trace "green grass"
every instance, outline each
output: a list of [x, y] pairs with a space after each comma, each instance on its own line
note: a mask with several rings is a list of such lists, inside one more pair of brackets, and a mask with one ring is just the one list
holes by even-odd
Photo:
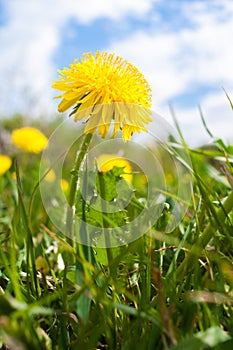
[[[186, 148], [192, 162], [193, 172], [192, 196], [184, 218], [171, 232], [166, 233], [165, 228], [172, 215], [171, 197], [167, 196], [167, 204], [158, 221], [150, 228], [149, 232], [130, 244], [110, 249], [92, 249], [67, 239], [52, 223], [44, 210], [38, 189], [38, 175], [41, 156], [12, 153], [15, 161], [11, 169], [0, 178], [0, 349], [80, 349], [87, 350], [98, 349], [149, 350], [156, 349], [189, 350], [212, 349], [232, 349], [233, 343], [233, 197], [233, 146], [227, 145], [220, 139], [213, 139], [211, 146], [194, 149]], [[107, 227], [113, 223], [118, 225], [137, 216], [145, 205], [139, 198], [146, 198], [146, 188], [135, 175], [136, 194], [124, 212], [118, 215], [98, 215], [77, 195], [76, 212], [84, 219], [100, 227]], [[100, 174], [99, 191], [106, 200], [110, 200], [123, 169], [117, 168], [107, 174]], [[21, 121], [19, 117], [14, 124], [14, 120], [5, 121], [1, 128], [8, 130], [20, 125]], [[177, 184], [174, 178], [169, 185], [169, 191], [176, 193]], [[37, 125], [50, 135], [52, 125]], [[16, 171], [16, 179], [12, 178], [12, 171]], [[65, 169], [66, 176], [69, 177], [69, 171]]]

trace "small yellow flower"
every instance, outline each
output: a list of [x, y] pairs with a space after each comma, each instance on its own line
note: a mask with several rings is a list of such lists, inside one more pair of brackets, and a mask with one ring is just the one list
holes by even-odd
[[12, 162], [11, 158], [5, 155], [0, 155], [0, 176], [4, 174], [11, 166]]
[[49, 266], [45, 258], [41, 256], [38, 256], [36, 259], [35, 263], [36, 267], [36, 270], [40, 271], [43, 274], [47, 274], [49, 271]]
[[93, 134], [97, 128], [99, 133], [104, 138], [107, 136], [112, 120], [114, 125], [112, 137], [115, 138], [120, 128], [122, 131], [122, 137], [124, 141], [128, 141], [134, 132], [147, 131], [144, 125], [151, 121], [151, 113], [149, 109], [151, 106], [151, 88], [141, 72], [137, 68], [127, 61], [120, 57], [110, 53], [97, 51], [94, 56], [90, 53], [85, 53], [79, 62], [76, 58], [69, 68], [57, 71], [61, 74], [58, 81], [54, 82], [52, 87], [63, 92], [56, 98], [63, 98], [58, 107], [59, 112], [63, 112], [73, 106], [74, 108], [70, 115], [74, 115], [74, 120], [77, 121], [88, 117], [84, 132]]
[[28, 127], [24, 127], [19, 129], [15, 129], [12, 134], [12, 143], [19, 148], [24, 151], [30, 153], [39, 153], [47, 146], [48, 140], [46, 136], [37, 129], [36, 128]]
[[56, 177], [56, 175], [53, 169], [51, 169], [47, 174], [45, 177], [45, 181], [49, 183], [51, 183], [55, 181]]
[[66, 181], [68, 180], [62, 179], [61, 180], [60, 184], [63, 191], [66, 192], [68, 190], [69, 186], [68, 182]]
[[111, 170], [115, 167], [124, 168], [124, 172], [127, 174], [122, 174], [121, 176], [129, 183], [131, 183], [133, 177], [131, 173], [132, 173], [132, 169], [130, 164], [126, 159], [113, 154], [103, 154], [99, 156], [97, 161], [99, 169], [103, 172], [107, 172]]

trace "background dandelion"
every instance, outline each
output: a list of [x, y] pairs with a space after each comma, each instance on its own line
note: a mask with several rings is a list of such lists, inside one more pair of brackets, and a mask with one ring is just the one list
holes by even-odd
[[0, 155], [0, 176], [4, 174], [11, 166], [12, 162], [11, 158], [5, 155]]
[[30, 127], [24, 127], [22, 128], [13, 130], [12, 135], [12, 143], [17, 147], [23, 151], [30, 153], [40, 153], [46, 146], [48, 141], [46, 136], [41, 132], [37, 129]]
[[130, 183], [132, 182], [133, 175], [132, 174], [132, 168], [128, 160], [122, 157], [112, 154], [103, 154], [99, 156], [97, 161], [99, 169], [103, 172], [107, 172], [111, 170], [115, 167], [122, 168], [123, 168], [125, 173], [120, 176]]

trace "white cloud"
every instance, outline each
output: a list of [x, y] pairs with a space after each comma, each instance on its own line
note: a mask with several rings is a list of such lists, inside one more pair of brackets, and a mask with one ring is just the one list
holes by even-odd
[[205, 85], [212, 85], [216, 88], [223, 86], [232, 86], [233, 80], [233, 46], [231, 36], [233, 29], [233, 20], [231, 16], [224, 22], [213, 20], [211, 14], [205, 13], [205, 19], [197, 28], [183, 29], [173, 33], [161, 33], [155, 28], [154, 32], [148, 34], [141, 31], [134, 33], [129, 37], [122, 41], [112, 43], [108, 50], [115, 52], [125, 57], [136, 64], [145, 73], [153, 88], [155, 99], [159, 97], [159, 101], [163, 102], [181, 93], [184, 93], [194, 85], [200, 84]]
[[[202, 106], [203, 106], [204, 114], [207, 123], [214, 137], [224, 136], [225, 140], [229, 142], [233, 143], [233, 127], [232, 129], [233, 121], [233, 112], [231, 108], [230, 104], [224, 92], [217, 93], [208, 95], [204, 98]], [[231, 96], [233, 96], [233, 91], [231, 91]]]
[[[221, 91], [216, 93], [210, 94], [202, 98], [201, 105], [201, 109], [207, 126], [214, 138], [222, 138], [226, 143], [231, 144], [233, 143], [232, 121], [233, 115], [230, 105], [223, 91]], [[206, 131], [202, 122], [198, 106], [187, 108], [175, 108], [175, 114], [185, 139], [191, 147], [195, 147], [212, 142], [211, 138]], [[165, 108], [161, 108], [161, 115], [165, 117], [172, 125], [173, 123], [172, 119], [168, 112]]]
[[[54, 93], [50, 87], [56, 68], [53, 62], [53, 56], [60, 44], [60, 35], [62, 30], [72, 18], [80, 24], [88, 24], [99, 18], [108, 18], [114, 20], [125, 20], [129, 17], [136, 18], [148, 16], [154, 20], [148, 31], [138, 30], [131, 34], [126, 33], [125, 38], [115, 42], [106, 49], [121, 55], [133, 63], [145, 74], [153, 89], [153, 109], [170, 120], [168, 102], [173, 101], [176, 96], [192, 91], [193, 87], [208, 86], [220, 92], [203, 96], [199, 102], [202, 106], [210, 128], [216, 135], [229, 137], [232, 129], [231, 112], [221, 87], [222, 85], [232, 97], [233, 85], [233, 46], [232, 42], [233, 22], [233, 3], [227, 0], [173, 2], [175, 12], [177, 10], [177, 18], [184, 22], [178, 30], [170, 22], [162, 20], [154, 3], [160, 0], [65, 0], [36, 0], [32, 1], [22, 0], [4, 0], [7, 13], [7, 21], [0, 29], [1, 57], [0, 114], [11, 111], [31, 112], [35, 115], [45, 111], [55, 111], [55, 106], [51, 103]], [[179, 120], [182, 124], [185, 135], [196, 144], [208, 137], [202, 127], [199, 116], [197, 106], [192, 106], [188, 109], [174, 106]]]
[[68, 17], [76, 18], [81, 23], [88, 23], [98, 18], [106, 17], [112, 19], [121, 18], [127, 15], [138, 16], [140, 17], [147, 13], [151, 8], [153, 3], [159, 1], [153, 0], [108, 0], [85, 0], [85, 2], [81, 0], [36, 0], [31, 1], [25, 0], [5, 0], [5, 6], [7, 6], [7, 10], [11, 17], [27, 19], [27, 23], [30, 19], [30, 15], [32, 21], [40, 22], [44, 23], [50, 21], [57, 24], [66, 21]]
[[[122, 41], [114, 42], [107, 50], [115, 52], [125, 57], [143, 71], [152, 87], [153, 95], [153, 108], [160, 114], [165, 114], [166, 118], [170, 119], [168, 110], [166, 106], [168, 102], [172, 102], [176, 96], [192, 92], [193, 90], [198, 90], [198, 86], [211, 88], [218, 91], [218, 93], [201, 96], [199, 103], [202, 107], [214, 132], [217, 136], [233, 140], [232, 127], [232, 113], [221, 87], [225, 88], [232, 97], [233, 89], [233, 44], [231, 39], [233, 30], [233, 6], [226, 2], [213, 1], [213, 8], [209, 8], [209, 4], [201, 2], [185, 3], [183, 9], [183, 16], [190, 20], [191, 26], [184, 27], [175, 32], [167, 31], [161, 33], [157, 26], [149, 33], [139, 31]], [[201, 141], [209, 139], [201, 124], [197, 106], [187, 108], [175, 107], [176, 111], [184, 129], [184, 133], [194, 146]]]
[[35, 115], [52, 108], [51, 102], [53, 93], [50, 87], [56, 68], [53, 63], [53, 55], [60, 43], [60, 38], [61, 30], [69, 20], [74, 19], [79, 23], [89, 23], [98, 18], [103, 18], [118, 19], [127, 16], [142, 16], [146, 14], [152, 6], [153, 0], [113, 0], [109, 1], [105, 0], [65, 0], [35, 0], [31, 1], [25, 0], [5, 0], [4, 3], [7, 15], [6, 17], [7, 21], [5, 25], [0, 28], [0, 40], [1, 50], [0, 63], [2, 74], [1, 74], [0, 97], [0, 113], [3, 114], [12, 111], [20, 111], [24, 113], [31, 113]]

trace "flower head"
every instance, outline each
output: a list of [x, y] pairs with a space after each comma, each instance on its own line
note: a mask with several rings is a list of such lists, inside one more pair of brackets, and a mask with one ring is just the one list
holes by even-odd
[[39, 153], [47, 146], [48, 140], [46, 136], [37, 129], [36, 128], [28, 127], [24, 127], [19, 129], [15, 129], [12, 134], [12, 143], [23, 151], [31, 153]]
[[97, 161], [99, 169], [103, 172], [107, 172], [113, 169], [114, 167], [123, 168], [125, 173], [125, 174], [120, 175], [128, 182], [131, 183], [132, 181], [132, 169], [130, 164], [127, 159], [118, 156], [114, 154], [103, 154], [99, 156]]
[[69, 187], [69, 185], [68, 181], [62, 178], [60, 182], [61, 187], [64, 192], [68, 192], [67, 191]]
[[0, 155], [0, 176], [4, 174], [11, 166], [12, 162], [11, 158], [5, 155]]
[[63, 112], [73, 106], [74, 108], [71, 114], [76, 122], [84, 118], [88, 118], [85, 129], [85, 134], [94, 133], [96, 129], [104, 139], [107, 134], [111, 123], [113, 120], [114, 128], [112, 137], [115, 137], [119, 130], [122, 129], [122, 138], [128, 141], [134, 132], [147, 131], [144, 125], [151, 121], [149, 108], [151, 107], [151, 88], [141, 72], [132, 64], [120, 57], [110, 53], [97, 51], [94, 56], [90, 53], [84, 54], [80, 61], [76, 60], [70, 64], [70, 68], [65, 68], [59, 71], [60, 75], [60, 81], [55, 81], [52, 87], [63, 92], [56, 98], [62, 98], [58, 108], [59, 112]]

